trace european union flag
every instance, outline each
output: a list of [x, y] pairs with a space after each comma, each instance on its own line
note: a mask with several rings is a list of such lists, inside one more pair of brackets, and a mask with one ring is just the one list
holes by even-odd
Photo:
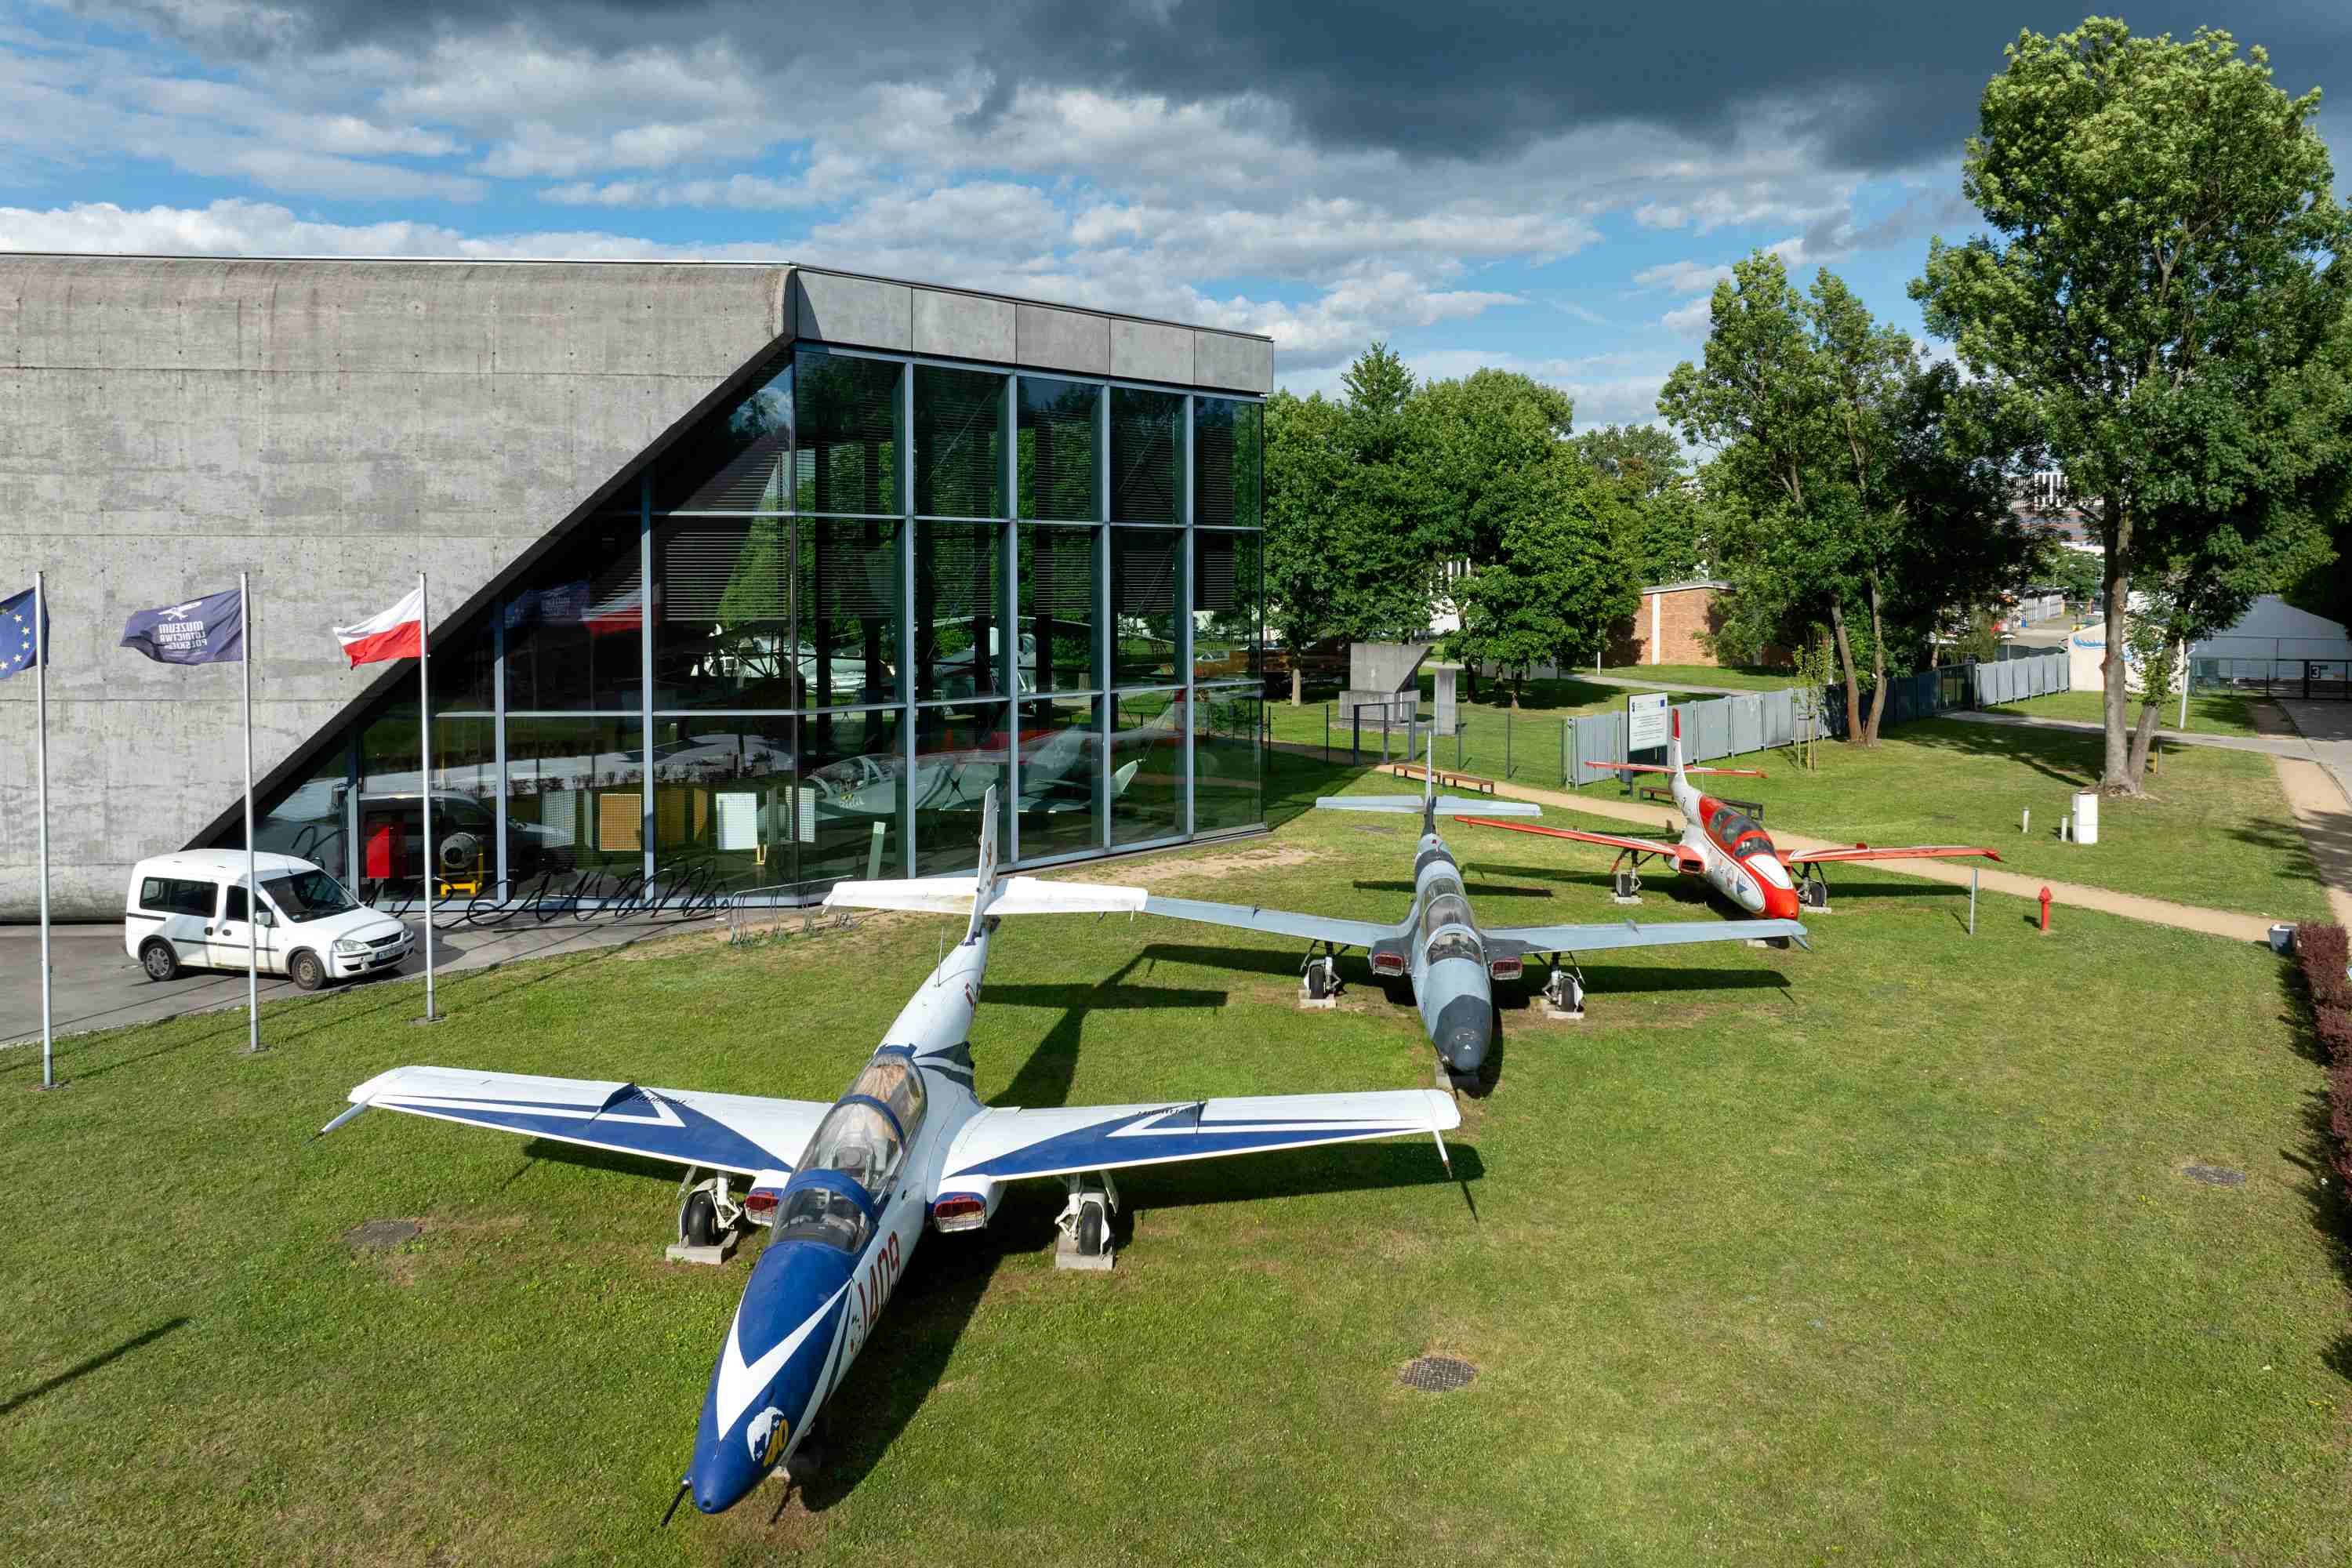
[[29, 589], [0, 602], [0, 680], [33, 667], [37, 653], [47, 654], [48, 623], [45, 604], [42, 608], [38, 644], [34, 625], [35, 590]]

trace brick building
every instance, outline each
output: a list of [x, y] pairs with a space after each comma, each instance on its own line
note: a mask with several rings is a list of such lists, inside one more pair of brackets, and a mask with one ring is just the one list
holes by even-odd
[[1605, 659], [1610, 668], [1634, 665], [1717, 665], [1718, 661], [1707, 638], [1720, 631], [1725, 618], [1717, 600], [1731, 589], [1727, 582], [1706, 579], [1643, 587], [1641, 607], [1633, 616], [1613, 626]]

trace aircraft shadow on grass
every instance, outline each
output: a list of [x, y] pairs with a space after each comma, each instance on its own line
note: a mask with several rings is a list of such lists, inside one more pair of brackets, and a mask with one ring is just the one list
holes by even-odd
[[0, 1402], [0, 1416], [10, 1415], [21, 1407], [73, 1383], [188, 1325], [193, 1320], [185, 1315], [166, 1320], [122, 1341], [108, 1350], [92, 1354], [62, 1372], [32, 1385]]

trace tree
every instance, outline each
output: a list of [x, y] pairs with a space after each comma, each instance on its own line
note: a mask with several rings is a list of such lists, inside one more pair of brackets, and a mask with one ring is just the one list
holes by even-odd
[[1305, 400], [1278, 389], [1265, 404], [1265, 577], [1268, 621], [1290, 651], [1292, 705], [1302, 702], [1300, 655], [1308, 644], [1331, 634], [1338, 616], [1333, 598], [1338, 580], [1330, 563], [1339, 550], [1336, 500], [1351, 462], [1344, 437], [1345, 411], [1317, 395]]
[[1513, 708], [1518, 707], [1528, 668], [1537, 663], [1570, 664], [1579, 651], [1597, 645], [1612, 623], [1633, 614], [1639, 603], [1639, 574], [1591, 469], [1566, 447], [1557, 447], [1539, 471], [1524, 477], [1495, 559], [1477, 568], [1456, 588], [1462, 628], [1446, 639], [1447, 656], [1468, 664], [1486, 661], [1510, 674]]
[[1702, 494], [1673, 431], [1652, 426], [1612, 426], [1578, 435], [1573, 441], [1580, 454], [1609, 485], [1613, 502], [1628, 513], [1641, 574], [1649, 584], [1689, 581], [1705, 574], [1711, 560]]
[[2055, 38], [2022, 32], [1980, 100], [1980, 131], [1965, 146], [1962, 187], [1997, 233], [1955, 247], [1933, 240], [1924, 275], [1910, 285], [1931, 331], [1952, 341], [1972, 371], [2006, 376], [2031, 398], [2051, 449], [2105, 548], [2103, 590], [2106, 625], [2105, 790], [2138, 795], [2142, 783], [2126, 738], [2127, 610], [2134, 573], [2200, 552], [2200, 539], [2226, 518], [2242, 537], [2310, 513], [2314, 485], [2336, 463], [2345, 425], [2317, 413], [2341, 398], [2340, 380], [2323, 351], [2341, 327], [2349, 278], [2340, 259], [2352, 233], [2333, 192], [2328, 152], [2313, 126], [2319, 93], [2291, 99], [2273, 85], [2266, 51], [2252, 47], [2242, 59], [2229, 33], [2201, 28], [2188, 41], [2133, 36], [2121, 21], [2095, 17]]

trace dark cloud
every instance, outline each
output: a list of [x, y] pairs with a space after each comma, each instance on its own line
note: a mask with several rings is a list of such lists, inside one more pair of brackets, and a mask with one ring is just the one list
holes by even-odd
[[[1209, 103], [1252, 92], [1282, 106], [1315, 143], [1483, 162], [1565, 130], [1626, 122], [1665, 128], [1718, 145], [1759, 131], [1790, 138], [1811, 161], [1856, 173], [1897, 169], [1955, 154], [1974, 123], [1978, 94], [2021, 26], [2058, 32], [2082, 19], [2074, 5], [2032, 3], [2009, 11], [1858, 0], [1545, 8], [1517, 0], [1377, 0], [1335, 7], [1234, 0], [1016, 0], [939, 7], [897, 0], [800, 7], [735, 0], [278, 0], [245, 12], [160, 0], [93, 0], [218, 58], [365, 43], [403, 47], [519, 25], [540, 37], [611, 54], [650, 44], [688, 47], [724, 37], [744, 55], [786, 69], [819, 69], [844, 81], [934, 80], [966, 66], [991, 72], [995, 85], [971, 122], [987, 125], [1019, 85], [1085, 86]], [[2287, 1], [2231, 8], [2239, 40], [2268, 46], [2283, 88], [2352, 86], [2352, 5]], [[2186, 34], [2214, 11], [2176, 0], [2134, 7], [2135, 29]]]

